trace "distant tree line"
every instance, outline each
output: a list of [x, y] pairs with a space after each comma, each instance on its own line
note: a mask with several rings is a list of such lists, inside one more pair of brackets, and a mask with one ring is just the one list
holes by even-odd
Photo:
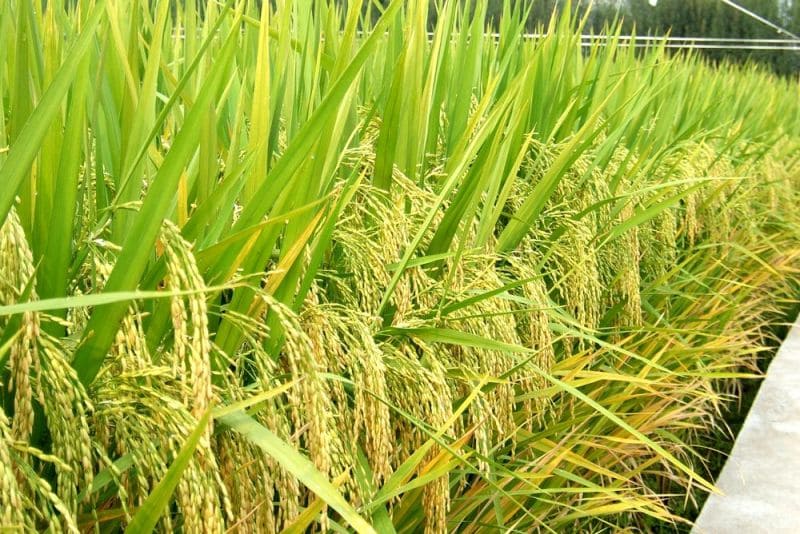
[[[647, 0], [595, 0], [588, 15], [587, 31], [598, 33], [616, 21], [623, 25], [623, 33], [634, 32], [638, 35], [669, 35], [681, 37], [772, 38], [787, 38], [769, 27], [740, 12], [718, 0], [659, 0], [654, 8]], [[742, 50], [703, 50], [704, 54], [714, 60], [726, 59], [737, 62], [754, 61], [765, 63], [779, 73], [788, 75], [800, 73], [800, 52], [786, 51]], [[738, 4], [787, 29], [796, 35], [800, 35], [800, 0], [735, 0]], [[568, 0], [533, 0], [528, 19], [528, 30], [532, 31], [545, 25], [555, 9], [564, 9]], [[503, 0], [490, 0], [489, 16], [497, 19], [502, 11]], [[583, 16], [591, 3], [586, 0], [572, 0], [571, 7]]]

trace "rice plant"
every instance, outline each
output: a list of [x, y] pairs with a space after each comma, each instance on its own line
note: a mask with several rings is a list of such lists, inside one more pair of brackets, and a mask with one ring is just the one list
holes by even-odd
[[725, 422], [720, 415], [745, 379], [755, 378], [774, 326], [786, 320], [797, 299], [800, 270], [800, 84], [751, 67], [714, 66], [690, 54], [670, 55], [659, 43], [640, 53], [615, 40], [581, 47], [582, 23], [568, 12], [555, 16], [535, 41], [521, 36], [528, 3], [505, 0], [500, 20], [487, 19], [487, 2], [438, 1], [432, 34], [428, 2], [223, 1], [11, 0], [0, 3], [0, 380], [0, 524], [4, 530], [239, 532], [647, 531], [657, 524], [680, 527], [697, 494], [713, 490], [699, 438]]

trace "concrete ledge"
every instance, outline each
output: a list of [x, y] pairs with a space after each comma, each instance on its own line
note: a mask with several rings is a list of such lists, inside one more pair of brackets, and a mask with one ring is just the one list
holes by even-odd
[[717, 481], [717, 486], [725, 495], [710, 495], [692, 531], [697, 534], [800, 533], [800, 318], [798, 318], [772, 362], [726, 463]]

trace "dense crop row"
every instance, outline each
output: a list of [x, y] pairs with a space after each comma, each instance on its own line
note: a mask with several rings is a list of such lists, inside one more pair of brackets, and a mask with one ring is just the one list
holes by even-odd
[[563, 16], [536, 42], [521, 38], [523, 7], [507, 1], [501, 22], [485, 20], [486, 3], [442, 2], [433, 35], [427, 33], [428, 2], [276, 1], [185, 2], [116, 0], [30, 2], [7, 0], [0, 3], [0, 370], [0, 525], [25, 529], [167, 531], [301, 532], [307, 528], [388, 532], [601, 530], [613, 526], [647, 529], [655, 521], [678, 521], [683, 499], [710, 488], [697, 437], [719, 424], [719, 412], [749, 374], [796, 293], [800, 258], [800, 86], [752, 68], [712, 67], [695, 58], [669, 55], [658, 46], [639, 54], [614, 42], [581, 49], [580, 22]]

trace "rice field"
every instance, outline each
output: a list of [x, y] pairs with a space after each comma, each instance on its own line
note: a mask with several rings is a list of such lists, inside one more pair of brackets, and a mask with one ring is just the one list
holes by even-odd
[[431, 34], [428, 2], [255, 1], [9, 0], [0, 3], [0, 441], [0, 530], [68, 532], [594, 532], [686, 529], [695, 499], [714, 488], [701, 438], [725, 425], [722, 415], [770, 349], [775, 327], [787, 320], [800, 292], [800, 83], [753, 67], [713, 66], [690, 54], [668, 54], [662, 43], [638, 52], [615, 40], [581, 48], [581, 22], [567, 13], [554, 18], [539, 40], [522, 38], [526, 4], [505, 0], [501, 20], [487, 20], [487, 3], [438, 2]]

